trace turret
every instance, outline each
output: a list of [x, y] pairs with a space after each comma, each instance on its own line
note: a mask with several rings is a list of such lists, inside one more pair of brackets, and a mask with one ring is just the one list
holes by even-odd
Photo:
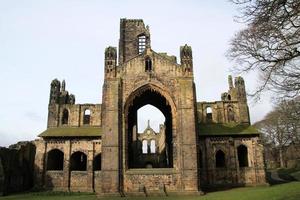
[[180, 52], [181, 66], [183, 67], [183, 71], [186, 72], [193, 72], [193, 61], [192, 52], [192, 48], [186, 44], [185, 45], [180, 47]]
[[147, 26], [145, 27], [143, 20], [139, 19], [126, 19], [126, 18], [120, 20], [120, 29], [119, 50], [119, 65], [142, 53], [143, 53], [146, 48], [146, 47], [150, 48], [150, 34], [149, 27]]
[[236, 77], [235, 80], [236, 96], [237, 94], [236, 98], [240, 101], [247, 102], [246, 93], [244, 79], [240, 76], [238, 77]]
[[56, 79], [54, 79], [51, 83], [50, 88], [50, 92], [49, 105], [53, 105], [58, 104], [62, 105], [63, 104], [75, 104], [75, 96], [72, 94], [69, 95], [68, 91], [66, 91], [66, 83], [64, 79], [61, 84], [60, 81]]
[[115, 77], [116, 73], [116, 69], [117, 55], [117, 51], [115, 47], [110, 47], [112, 46], [105, 48], [105, 77]]
[[50, 93], [49, 104], [53, 104], [58, 103], [59, 98], [60, 94], [60, 89], [61, 85], [59, 80], [55, 79], [51, 82], [50, 89]]
[[231, 77], [231, 75], [228, 76], [228, 81], [229, 89], [230, 91], [233, 87], [232, 75]]

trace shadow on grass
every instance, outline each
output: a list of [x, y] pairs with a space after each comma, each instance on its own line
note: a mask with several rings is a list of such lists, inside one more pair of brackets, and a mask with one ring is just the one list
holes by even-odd
[[[266, 172], [266, 177], [267, 181], [270, 185], [274, 185], [286, 183], [296, 181], [300, 181], [300, 179], [298, 179], [294, 176], [291, 174], [295, 173], [300, 172], [300, 169], [296, 168], [290, 169], [280, 168], [282, 169], [278, 169], [269, 171]], [[273, 172], [277, 173], [280, 180], [272, 178], [272, 172], [275, 173]]]

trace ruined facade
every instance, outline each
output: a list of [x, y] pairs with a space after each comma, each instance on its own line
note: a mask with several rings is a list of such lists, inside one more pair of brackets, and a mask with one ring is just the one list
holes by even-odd
[[[205, 188], [224, 186], [251, 185], [265, 184], [265, 176], [262, 146], [259, 141], [259, 134], [250, 124], [244, 81], [242, 77], [237, 77], [234, 82], [229, 76], [229, 90], [221, 95], [221, 100], [213, 102], [196, 102], [196, 90], [194, 82], [192, 48], [187, 45], [180, 47], [180, 63], [178, 63], [175, 56], [170, 56], [165, 53], [158, 53], [151, 49], [151, 44], [149, 27], [144, 25], [142, 20], [120, 19], [120, 35], [118, 53], [116, 47], [109, 47], [105, 49], [103, 96], [102, 104], [75, 104], [75, 96], [66, 91], [66, 84], [55, 79], [51, 82], [47, 130], [40, 134], [40, 139], [35, 141], [37, 151], [35, 161], [36, 186], [55, 190], [76, 191], [93, 191], [105, 195], [112, 195], [119, 194], [123, 195], [180, 194], [198, 194]], [[144, 134], [137, 134], [137, 110], [147, 104], [153, 105], [163, 113], [166, 119], [159, 134], [154, 132], [149, 126]], [[143, 155], [143, 145], [141, 141], [146, 138], [155, 135], [158, 150], [152, 155]]]

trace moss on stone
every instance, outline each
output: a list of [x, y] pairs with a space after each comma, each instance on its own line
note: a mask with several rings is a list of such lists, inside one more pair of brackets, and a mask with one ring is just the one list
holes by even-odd
[[213, 124], [199, 124], [198, 129], [199, 127], [199, 135], [202, 136], [210, 136], [217, 135], [215, 136], [226, 135], [259, 135], [259, 133], [257, 129], [253, 126], [245, 124], [228, 123], [224, 124], [217, 124], [211, 123]]
[[55, 128], [49, 128], [40, 134], [39, 137], [85, 137], [96, 136], [100, 136], [102, 135], [102, 131], [101, 127], [59, 127]]

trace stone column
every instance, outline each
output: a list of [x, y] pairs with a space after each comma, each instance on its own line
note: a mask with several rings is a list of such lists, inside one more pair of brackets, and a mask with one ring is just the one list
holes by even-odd
[[37, 140], [34, 142], [36, 146], [36, 152], [34, 166], [35, 183], [35, 187], [40, 188], [42, 188], [44, 185], [44, 175], [46, 166], [45, 165], [46, 146], [46, 142], [43, 140]]
[[103, 134], [102, 141], [102, 189], [103, 195], [115, 195], [119, 194], [120, 187], [119, 166], [120, 155], [119, 152], [120, 128], [121, 119], [120, 118], [120, 111], [119, 94], [120, 84], [119, 80], [115, 79], [108, 79], [110, 80], [105, 80], [103, 88], [102, 113], [102, 130]]
[[180, 121], [178, 131], [179, 129], [178, 135], [181, 140], [180, 144], [173, 148], [181, 149], [181, 159], [182, 184], [184, 192], [197, 192], [199, 189], [198, 185], [197, 160], [196, 122], [195, 111], [195, 101], [194, 84], [192, 79], [185, 79], [179, 81], [180, 85], [180, 105], [176, 108], [178, 108], [177, 112]]
[[94, 186], [93, 181], [94, 177], [93, 170], [93, 164], [94, 154], [93, 143], [94, 142], [90, 141], [88, 143], [88, 147], [87, 164], [87, 172], [88, 176], [87, 185], [87, 189], [89, 192], [93, 192], [94, 190]]
[[70, 162], [71, 146], [71, 142], [70, 140], [66, 140], [65, 142], [64, 149], [64, 157], [63, 174], [63, 187], [65, 191], [69, 191], [70, 189]]

